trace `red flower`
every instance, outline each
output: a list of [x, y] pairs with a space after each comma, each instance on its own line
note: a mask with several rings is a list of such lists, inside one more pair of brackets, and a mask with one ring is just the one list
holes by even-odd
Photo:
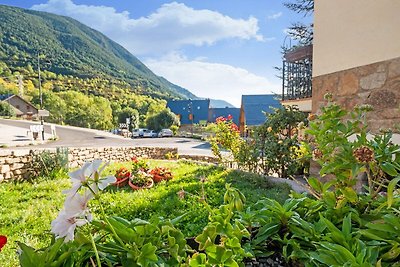
[[138, 161], [138, 158], [136, 157], [132, 157], [131, 160], [135, 163], [139, 162]]
[[221, 116], [217, 118], [216, 117], [216, 122], [219, 123], [227, 121], [227, 119], [225, 117]]
[[1, 250], [5, 245], [7, 242], [7, 237], [3, 235], [0, 235], [0, 252]]
[[233, 118], [233, 117], [230, 113], [227, 117], [228, 120], [232, 120]]
[[123, 179], [126, 178], [130, 177], [131, 174], [130, 173], [125, 167], [121, 167], [121, 168], [117, 170], [115, 176], [117, 180], [118, 181]]
[[239, 129], [237, 125], [233, 123], [232, 123], [230, 127], [232, 131], [233, 130], [234, 131], [239, 132]]

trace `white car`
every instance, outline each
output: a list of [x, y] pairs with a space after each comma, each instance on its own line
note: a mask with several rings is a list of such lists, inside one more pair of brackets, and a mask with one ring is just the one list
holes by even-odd
[[138, 128], [140, 129], [136, 129], [132, 130], [132, 138], [141, 137], [145, 136], [144, 135], [144, 132], [147, 131], [148, 131], [148, 129]]
[[153, 130], [145, 130], [143, 133], [143, 137], [150, 137], [152, 138], [157, 137], [157, 132]]
[[168, 129], [163, 129], [158, 133], [158, 137], [172, 137], [173, 135], [173, 134], [172, 130]]

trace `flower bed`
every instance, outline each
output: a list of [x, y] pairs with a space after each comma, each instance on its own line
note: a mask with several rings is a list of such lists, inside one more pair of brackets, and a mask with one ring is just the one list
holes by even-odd
[[132, 158], [131, 167], [129, 171], [127, 167], [121, 167], [115, 172], [116, 182], [112, 184], [118, 187], [124, 186], [128, 184], [133, 190], [148, 189], [153, 187], [154, 183], [158, 183], [162, 181], [166, 181], [171, 180], [173, 176], [170, 169], [165, 167], [156, 167], [152, 169], [149, 166], [146, 160], [135, 157]]

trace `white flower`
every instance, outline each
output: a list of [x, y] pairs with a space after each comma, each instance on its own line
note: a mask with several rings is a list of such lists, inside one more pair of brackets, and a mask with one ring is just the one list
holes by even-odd
[[100, 160], [94, 160], [92, 164], [92, 170], [91, 176], [94, 180], [95, 183], [100, 190], [104, 190], [108, 185], [116, 182], [116, 180], [115, 176], [108, 176], [101, 178], [101, 174], [105, 168], [109, 163], [104, 164], [99, 170], [100, 165], [101, 167], [102, 161]]
[[51, 226], [52, 227], [51, 232], [53, 233], [59, 238], [65, 237], [64, 242], [66, 242], [70, 241], [74, 239], [74, 235], [75, 229], [78, 226], [82, 226], [88, 222], [88, 220], [86, 219], [81, 219], [71, 215], [67, 214], [65, 210], [62, 210], [56, 219], [52, 221]]
[[66, 199], [64, 205], [65, 213], [71, 216], [82, 216], [89, 215], [88, 203], [91, 198], [93, 198], [93, 194], [88, 190], [84, 192], [84, 195], [77, 194], [73, 195], [69, 195]]
[[86, 162], [82, 168], [70, 173], [69, 175], [71, 179], [72, 183], [71, 189], [62, 192], [70, 196], [75, 195], [82, 186], [85, 185], [89, 186], [92, 192], [96, 194], [99, 190], [103, 190], [110, 184], [116, 182], [116, 178], [113, 176], [108, 176], [101, 179], [101, 173], [109, 163], [105, 164], [100, 168], [102, 161], [100, 160], [95, 160], [92, 162]]
[[106, 176], [108, 177], [101, 178], [98, 183], [98, 188], [101, 190], [103, 190], [109, 185], [116, 182], [117, 180], [115, 176]]
[[92, 169], [92, 163], [88, 162], [86, 162], [83, 166], [83, 167], [73, 172], [70, 172], [69, 174], [70, 180], [71, 178], [72, 185], [71, 189], [63, 191], [63, 193], [70, 195], [75, 195], [81, 187], [83, 185], [87, 183], [87, 173], [89, 168]]

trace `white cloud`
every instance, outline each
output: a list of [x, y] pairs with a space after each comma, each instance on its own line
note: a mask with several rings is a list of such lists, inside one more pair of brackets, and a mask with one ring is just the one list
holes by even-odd
[[253, 17], [246, 19], [235, 19], [217, 12], [204, 9], [200, 10], [196, 10], [181, 3], [174, 2], [163, 5], [150, 15], [136, 19], [131, 18], [129, 12], [125, 11], [121, 12], [117, 12], [113, 7], [75, 4], [70, 0], [49, 0], [44, 4], [40, 4], [32, 6], [33, 10], [45, 11], [67, 16], [74, 18], [91, 27], [105, 34], [129, 50], [132, 54], [139, 55], [161, 53], [177, 49], [185, 45], [193, 45], [197, 46], [210, 45], [221, 40], [231, 38], [236, 38], [248, 40], [252, 39], [263, 41], [264, 37], [258, 33], [259, 28], [257, 19]]
[[268, 79], [254, 74], [242, 68], [239, 68], [224, 64], [213, 63], [197, 60], [190, 60], [176, 52], [157, 60], [151, 59], [146, 60], [145, 64], [157, 74], [162, 76], [174, 83], [188, 89], [196, 95], [200, 97], [204, 97], [216, 99], [224, 99], [239, 108], [242, 94], [268, 94], [272, 92], [280, 93], [280, 85], [271, 83]]
[[273, 14], [269, 16], [268, 15], [268, 19], [272, 20], [275, 19], [276, 19], [282, 16], [284, 14], [282, 12], [278, 12], [278, 13]]

